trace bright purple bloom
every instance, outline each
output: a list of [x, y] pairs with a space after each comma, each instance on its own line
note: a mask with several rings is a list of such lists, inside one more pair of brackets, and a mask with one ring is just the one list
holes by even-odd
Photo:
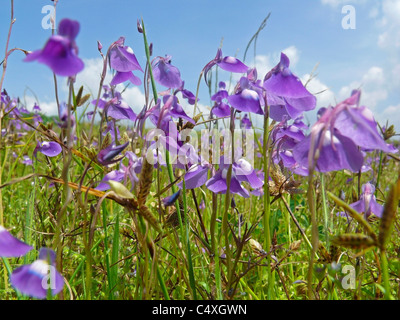
[[4, 227], [0, 225], [0, 257], [8, 258], [11, 257], [19, 257], [24, 255], [31, 250], [32, 250], [32, 246], [30, 246], [18, 239], [11, 235], [11, 233], [7, 231]]
[[215, 103], [211, 111], [216, 116], [221, 118], [225, 117], [230, 116], [231, 112], [231, 107], [226, 103], [229, 96], [228, 92], [225, 89], [226, 86], [224, 82], [219, 82], [219, 91], [212, 96], [210, 100], [215, 101]]
[[97, 158], [99, 162], [100, 163], [104, 165], [108, 165], [119, 161], [122, 158], [114, 158], [117, 156], [128, 146], [129, 142], [124, 143], [126, 144], [115, 146], [116, 145], [111, 145], [104, 149], [99, 152]]
[[56, 295], [63, 289], [64, 283], [64, 277], [55, 269], [55, 253], [53, 250], [45, 248], [41, 248], [39, 252], [39, 259], [28, 265], [24, 265], [14, 270], [10, 278], [11, 283], [13, 287], [22, 293], [29, 296], [40, 299], [45, 299], [50, 288], [52, 295]]
[[171, 56], [166, 56], [165, 58], [161, 57], [156, 57], [152, 64], [153, 72], [154, 79], [160, 84], [168, 88], [178, 88], [182, 87], [183, 83], [181, 78], [179, 69], [171, 64]]
[[28, 54], [24, 61], [28, 61], [28, 62], [36, 60], [41, 63], [46, 64], [56, 74], [60, 76], [65, 76], [72, 77], [84, 69], [84, 62], [77, 56], [78, 50], [75, 41], [75, 39], [79, 31], [79, 22], [68, 19], [64, 19], [59, 23], [58, 35], [51, 36], [42, 50], [38, 50]]
[[135, 85], [139, 85], [142, 83], [140, 79], [131, 72], [138, 70], [143, 72], [143, 71], [132, 49], [128, 46], [124, 46], [125, 37], [120, 37], [111, 47], [109, 55], [110, 66], [117, 71], [110, 84], [115, 85], [124, 82], [128, 80]]
[[[109, 93], [110, 90], [108, 86], [104, 86], [104, 91], [103, 98], [98, 100], [98, 107], [104, 111], [102, 112], [106, 112], [107, 117], [110, 117], [117, 120], [121, 120], [125, 119], [133, 121], [136, 121], [137, 115], [133, 111], [129, 105], [123, 100], [120, 92], [114, 90], [114, 96], [115, 97], [111, 98], [111, 93]], [[96, 105], [97, 101], [93, 99], [92, 104]], [[110, 99], [107, 101], [103, 99], [105, 99]]]
[[49, 157], [53, 157], [56, 156], [61, 153], [62, 149], [62, 148], [58, 143], [51, 141], [49, 142], [46, 141], [42, 142], [38, 142], [36, 147], [34, 150], [33, 154], [36, 158], [37, 152], [40, 152]]
[[313, 110], [316, 105], [316, 99], [303, 85], [299, 78], [292, 73], [289, 68], [290, 61], [284, 53], [281, 53], [281, 58], [280, 63], [271, 70], [265, 77], [263, 86], [266, 91], [267, 89], [267, 101], [270, 108], [270, 117], [277, 121], [281, 121], [284, 115], [286, 115], [293, 119], [301, 115], [303, 111]]
[[[247, 198], [249, 197], [249, 193], [241, 184], [242, 182], [246, 182], [254, 189], [258, 189], [263, 185], [263, 181], [258, 177], [255, 171], [250, 164], [250, 163], [243, 159], [239, 159], [239, 160], [232, 164], [232, 172], [230, 184], [230, 192], [241, 196]], [[220, 193], [225, 194], [227, 190], [227, 180], [226, 182], [227, 174], [229, 169], [229, 165], [225, 164], [221, 164], [219, 169], [211, 179], [206, 182], [206, 187], [211, 191], [215, 193]]]
[[348, 169], [354, 172], [358, 171], [362, 168], [363, 162], [363, 155], [359, 147], [371, 150], [377, 149], [386, 152], [390, 152], [390, 149], [379, 134], [376, 128], [376, 123], [373, 118], [372, 113], [365, 107], [359, 107], [360, 91], [354, 91], [351, 97], [340, 103], [335, 107], [330, 107], [324, 110], [317, 122], [312, 127], [310, 136], [299, 142], [293, 150], [294, 157], [299, 164], [308, 167], [310, 161], [317, 157], [316, 170], [323, 172]]
[[263, 95], [263, 89], [260, 85], [261, 81], [256, 81], [257, 74], [255, 69], [249, 69], [247, 77], [242, 77], [239, 82], [235, 89], [235, 93], [229, 96], [228, 100], [231, 106], [240, 111], [247, 112], [252, 112], [258, 114], [264, 114], [261, 106], [265, 105]]
[[222, 50], [219, 48], [216, 55], [214, 59], [212, 60], [203, 68], [204, 78], [207, 84], [207, 74], [212, 67], [216, 65], [217, 65], [222, 69], [226, 71], [237, 73], [243, 73], [247, 72], [248, 68], [246, 65], [236, 58], [231, 56], [228, 56], [222, 57]]
[[[349, 205], [360, 214], [364, 214], [365, 218], [368, 218], [372, 214], [380, 218], [381, 218], [383, 210], [383, 206], [377, 203], [374, 195], [375, 191], [375, 186], [368, 182], [362, 186], [362, 193], [360, 197], [360, 200]], [[339, 212], [340, 215], [345, 217], [349, 216], [344, 212]]]

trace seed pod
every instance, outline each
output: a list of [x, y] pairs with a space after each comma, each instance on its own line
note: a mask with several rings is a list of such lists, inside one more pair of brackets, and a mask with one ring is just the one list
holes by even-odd
[[120, 197], [126, 199], [133, 199], [134, 197], [132, 193], [122, 184], [118, 182], [111, 180], [107, 181], [107, 182], [110, 186], [112, 190], [113, 191]]
[[253, 239], [250, 239], [249, 242], [249, 244], [254, 254], [259, 255], [265, 255], [266, 253], [263, 249], [262, 245], [257, 241]]
[[398, 203], [400, 196], [400, 177], [396, 184], [392, 186], [386, 201], [382, 215], [379, 230], [378, 245], [381, 250], [385, 250], [388, 241], [390, 237], [397, 210]]
[[366, 249], [376, 245], [376, 242], [372, 237], [360, 234], [343, 234], [337, 236], [332, 239], [332, 243], [338, 246], [346, 247], [354, 249]]
[[302, 242], [301, 240], [297, 240], [290, 244], [289, 249], [292, 251], [297, 251], [300, 247]]
[[139, 181], [139, 189], [138, 200], [139, 206], [144, 205], [146, 202], [147, 197], [150, 191], [153, 175], [152, 176], [153, 170], [153, 165], [148, 162], [146, 158], [147, 157], [143, 157], [143, 163]]

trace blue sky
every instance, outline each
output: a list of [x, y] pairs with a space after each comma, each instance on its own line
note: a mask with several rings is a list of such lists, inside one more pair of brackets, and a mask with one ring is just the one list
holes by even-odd
[[[258, 67], [260, 79], [267, 71], [278, 63], [280, 51], [285, 51], [291, 60], [292, 70], [305, 82], [309, 79], [309, 75], [317, 64], [316, 76], [306, 87], [317, 96], [319, 107], [339, 102], [348, 96], [353, 88], [363, 89], [362, 103], [370, 108], [379, 122], [388, 119], [400, 129], [400, 33], [400, 0], [282, 0], [278, 1], [268, 0], [182, 0], [158, 1], [60, 0], [57, 7], [57, 22], [66, 17], [80, 21], [81, 27], [77, 40], [81, 56], [87, 68], [77, 76], [77, 85], [84, 84], [93, 94], [97, 92], [101, 63], [97, 48], [97, 39], [106, 48], [121, 36], [126, 36], [125, 44], [132, 47], [140, 63], [144, 66], [145, 60], [142, 37], [136, 30], [136, 18], [144, 18], [149, 40], [154, 43], [154, 56], [171, 55], [173, 64], [179, 68], [187, 89], [195, 91], [198, 77], [203, 66], [214, 57], [223, 37], [223, 55], [235, 55], [242, 60], [247, 43], [267, 14], [272, 12], [266, 28], [259, 34], [255, 61], [253, 48], [249, 51], [246, 61], [248, 65]], [[43, 64], [23, 62], [23, 53], [16, 52], [10, 57], [4, 86], [11, 96], [19, 96], [31, 108], [37, 96], [43, 109], [50, 114], [55, 114], [54, 92], [51, 71]], [[43, 47], [51, 32], [42, 28], [42, 6], [52, 4], [51, 0], [17, 0], [15, 4], [15, 22], [9, 48], [18, 47], [27, 50], [35, 50]], [[0, 23], [0, 53], [4, 50], [9, 21], [9, 1], [3, 1]], [[143, 88], [131, 86], [125, 93], [125, 98], [136, 112], [141, 109], [143, 98]], [[356, 15], [356, 30], [342, 29], [343, 5], [353, 5]], [[210, 103], [206, 87], [203, 81], [200, 93], [202, 111], [207, 112]], [[65, 79], [59, 78], [61, 97], [65, 99]], [[219, 80], [229, 80], [229, 73], [220, 73]]]

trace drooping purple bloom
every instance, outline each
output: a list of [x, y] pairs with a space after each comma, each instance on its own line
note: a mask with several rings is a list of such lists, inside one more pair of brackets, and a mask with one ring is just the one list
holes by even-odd
[[162, 200], [164, 206], [166, 207], [174, 205], [174, 204], [179, 197], [181, 192], [181, 190], [179, 190], [173, 194], [172, 195], [167, 197], [163, 199]]
[[[374, 195], [375, 191], [375, 186], [368, 182], [362, 186], [362, 193], [359, 200], [349, 205], [360, 214], [364, 214], [364, 217], [367, 218], [373, 214], [379, 218], [381, 218], [383, 210], [383, 206], [377, 203]], [[339, 212], [340, 215], [345, 217], [349, 216], [344, 212]]]
[[267, 101], [270, 108], [270, 117], [277, 121], [282, 121], [284, 115], [286, 115], [293, 119], [298, 117], [305, 111], [313, 110], [316, 105], [316, 99], [303, 85], [300, 79], [291, 72], [289, 68], [290, 61], [284, 53], [281, 53], [281, 59], [278, 65], [273, 68], [265, 77], [263, 86], [267, 93]]
[[100, 163], [104, 165], [108, 165], [119, 161], [122, 158], [115, 158], [128, 146], [129, 142], [124, 143], [126, 144], [115, 146], [116, 145], [111, 145], [104, 149], [99, 152], [97, 158], [99, 162]]
[[226, 103], [229, 95], [227, 91], [225, 89], [226, 86], [224, 82], [220, 82], [219, 85], [219, 91], [212, 96], [210, 100], [215, 101], [215, 103], [211, 111], [212, 113], [218, 117], [222, 117], [221, 118], [225, 117], [230, 116], [231, 111], [231, 107]]
[[257, 74], [255, 69], [248, 69], [248, 77], [242, 77], [239, 82], [235, 89], [235, 93], [229, 96], [228, 100], [231, 106], [240, 111], [247, 112], [252, 112], [258, 114], [264, 114], [261, 106], [265, 105], [263, 95], [263, 89], [260, 85], [260, 81], [256, 81]]
[[58, 34], [50, 37], [42, 50], [38, 50], [28, 54], [24, 61], [30, 62], [35, 60], [48, 66], [56, 74], [60, 76], [65, 76], [72, 77], [84, 69], [84, 62], [77, 56], [78, 52], [78, 49], [75, 42], [75, 39], [79, 31], [79, 22], [68, 19], [63, 19], [59, 25]]
[[55, 269], [55, 253], [53, 250], [46, 248], [41, 248], [39, 252], [39, 259], [30, 264], [21, 266], [13, 271], [10, 277], [11, 285], [20, 292], [31, 297], [42, 299], [46, 298], [49, 290], [51, 289], [52, 296], [57, 294], [64, 288], [64, 277]]
[[[250, 196], [248, 190], [243, 187], [241, 183], [243, 182], [247, 182], [251, 188], [256, 189], [260, 188], [263, 184], [263, 181], [259, 179], [255, 171], [252, 167], [249, 162], [244, 159], [240, 159], [232, 164], [232, 172], [230, 184], [230, 192], [241, 196], [247, 198]], [[215, 193], [221, 194], [225, 194], [227, 190], [227, 176], [229, 168], [229, 165], [225, 164], [220, 164], [220, 168], [211, 179], [206, 182], [206, 187], [211, 191]]]
[[124, 45], [125, 37], [120, 37], [111, 47], [109, 55], [110, 66], [117, 71], [110, 84], [115, 85], [129, 80], [129, 81], [135, 85], [139, 85], [142, 83], [140, 79], [132, 73], [137, 70], [144, 72], [143, 71], [132, 49], [128, 46]]
[[154, 79], [160, 84], [168, 88], [178, 88], [182, 87], [183, 82], [181, 78], [179, 69], [171, 64], [171, 56], [166, 56], [165, 58], [161, 57], [156, 57], [152, 63], [153, 73]]
[[235, 57], [229, 56], [222, 57], [222, 50], [219, 48], [216, 55], [214, 59], [209, 62], [203, 69], [204, 77], [206, 84], [207, 82], [207, 75], [210, 70], [213, 66], [217, 65], [222, 69], [226, 71], [237, 73], [243, 73], [247, 72], [248, 68], [245, 64]]
[[19, 257], [24, 255], [31, 250], [32, 250], [32, 246], [28, 245], [20, 240], [16, 238], [2, 226], [0, 224], [0, 257], [8, 258], [11, 257]]
[[68, 121], [68, 109], [66, 104], [64, 103], [62, 103], [60, 107], [61, 108], [59, 116], [60, 121], [57, 121], [57, 123], [60, 128], [67, 129], [68, 127], [68, 122], [71, 122], [70, 123], [70, 128], [73, 129], [75, 128], [75, 118], [71, 111], [71, 113], [69, 118], [70, 120]]
[[353, 91], [352, 96], [340, 103], [335, 107], [330, 107], [325, 109], [318, 120], [313, 126], [311, 130], [311, 135], [306, 138], [296, 145], [293, 151], [294, 156], [297, 162], [302, 165], [308, 167], [311, 161], [317, 158], [316, 169], [322, 172], [332, 171], [344, 169], [348, 169], [354, 172], [358, 171], [362, 168], [363, 162], [363, 155], [359, 147], [371, 150], [377, 149], [386, 152], [390, 152], [390, 149], [379, 134], [376, 128], [376, 124], [370, 111], [365, 107], [358, 107], [360, 91]]
[[105, 111], [107, 116], [117, 120], [121, 120], [125, 119], [133, 121], [136, 121], [137, 116], [131, 108], [123, 99], [120, 92], [115, 90], [114, 93], [114, 97], [111, 97], [108, 86], [105, 86], [104, 89], [103, 99], [99, 99], [99, 101], [95, 100], [91, 101], [93, 105], [98, 105], [99, 109], [103, 110], [104, 113]]
[[57, 142], [49, 141], [51, 142], [45, 141], [41, 142], [38, 142], [36, 147], [34, 150], [33, 154], [36, 158], [37, 152], [40, 152], [49, 157], [53, 157], [56, 156], [61, 153], [62, 149], [62, 148]]
[[248, 114], [245, 114], [243, 118], [242, 118], [240, 123], [240, 127], [244, 129], [251, 129], [252, 127], [252, 123], [248, 116]]
[[313, 143], [311, 142], [313, 134], [315, 137], [314, 148], [314, 158], [317, 154], [316, 166], [316, 170], [320, 172], [339, 171], [337, 170], [347, 169], [356, 172], [361, 169], [363, 162], [363, 157], [356, 144], [351, 139], [341, 135], [337, 129], [333, 128], [333, 130], [324, 128], [324, 125], [314, 125], [311, 131], [311, 135], [307, 137], [298, 143], [293, 150], [293, 154], [296, 162], [305, 167], [309, 168], [309, 155], [310, 147]]

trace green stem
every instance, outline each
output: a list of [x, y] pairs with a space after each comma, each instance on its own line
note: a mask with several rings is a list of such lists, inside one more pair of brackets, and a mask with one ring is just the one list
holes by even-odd
[[389, 275], [388, 266], [388, 261], [387, 259], [386, 250], [381, 250], [381, 261], [382, 275], [385, 292], [384, 298], [387, 300], [392, 300], [393, 298], [391, 294], [390, 287]]
[[[263, 218], [264, 230], [264, 247], [267, 252], [269, 252], [271, 245], [270, 214], [271, 216], [270, 203], [270, 196], [269, 187], [268, 180], [269, 182], [268, 150], [269, 128], [269, 119], [267, 110], [266, 110], [264, 118], [263, 146], [264, 179], [264, 195], [263, 199], [264, 205], [264, 214]], [[270, 267], [271, 260], [268, 254], [267, 261], [268, 289], [268, 298], [273, 300], [274, 292], [274, 280], [272, 276], [271, 265]], [[266, 105], [266, 109], [269, 108]]]

